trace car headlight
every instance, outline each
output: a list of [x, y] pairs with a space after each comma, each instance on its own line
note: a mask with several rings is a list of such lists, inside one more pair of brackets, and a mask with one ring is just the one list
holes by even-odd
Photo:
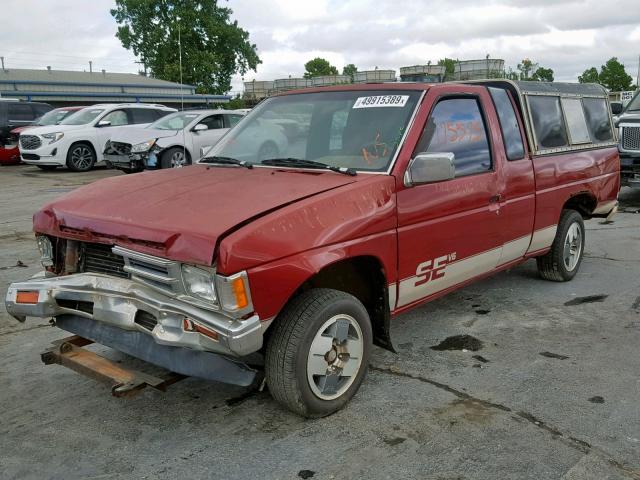
[[226, 277], [219, 275], [216, 276], [216, 284], [219, 302], [223, 310], [235, 316], [239, 316], [245, 313], [250, 313], [253, 309], [247, 273], [243, 270], [242, 272]]
[[50, 133], [41, 135], [44, 139], [49, 140], [49, 144], [55, 143], [64, 137], [64, 133], [62, 132], [57, 132], [53, 133]]
[[143, 153], [149, 151], [155, 143], [157, 141], [154, 139], [141, 143], [132, 145], [131, 150], [132, 153]]
[[190, 265], [182, 265], [182, 276], [185, 288], [188, 294], [196, 298], [217, 304], [217, 297], [215, 287], [215, 278], [212, 272]]
[[53, 246], [50, 240], [47, 236], [41, 235], [37, 237], [37, 242], [38, 248], [40, 252], [41, 258], [40, 260], [42, 265], [45, 267], [50, 267], [54, 265], [53, 250]]

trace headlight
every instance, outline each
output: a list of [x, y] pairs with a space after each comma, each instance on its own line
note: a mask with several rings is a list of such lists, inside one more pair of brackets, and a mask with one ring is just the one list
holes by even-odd
[[250, 313], [253, 309], [247, 274], [244, 271], [228, 277], [219, 275], [216, 276], [216, 285], [220, 303], [222, 309], [236, 316], [246, 313]]
[[131, 151], [133, 153], [141, 153], [149, 151], [156, 141], [157, 140], [153, 139], [146, 142], [141, 143], [133, 145], [132, 144]]
[[41, 256], [41, 264], [45, 267], [50, 267], [54, 265], [53, 256], [53, 248], [52, 244], [50, 240], [47, 236], [41, 235], [37, 237], [37, 243]]
[[56, 132], [54, 133], [50, 133], [41, 135], [44, 139], [49, 140], [49, 144], [51, 144], [58, 141], [64, 137], [64, 133], [62, 132]]
[[188, 294], [199, 299], [214, 303], [217, 303], [217, 299], [214, 281], [214, 274], [206, 270], [189, 265], [182, 265], [182, 276], [185, 288]]

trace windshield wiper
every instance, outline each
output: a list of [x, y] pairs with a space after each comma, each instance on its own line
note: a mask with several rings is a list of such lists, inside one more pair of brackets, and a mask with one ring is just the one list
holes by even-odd
[[354, 176], [358, 174], [354, 168], [338, 167], [311, 160], [292, 158], [276, 158], [274, 159], [269, 159], [261, 161], [261, 164], [271, 166], [276, 166], [295, 167], [317, 169], [324, 169], [347, 175]]
[[248, 162], [243, 161], [229, 157], [219, 156], [211, 156], [213, 157], [208, 157], [201, 159], [200, 163], [216, 164], [227, 165], [236, 165], [252, 169], [254, 165]]

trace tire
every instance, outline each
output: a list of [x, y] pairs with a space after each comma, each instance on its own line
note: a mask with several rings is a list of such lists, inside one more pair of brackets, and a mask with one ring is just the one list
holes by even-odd
[[38, 168], [44, 171], [52, 171], [58, 168], [58, 166], [56, 165], [37, 165]]
[[80, 142], [72, 145], [69, 149], [66, 159], [66, 164], [69, 169], [75, 172], [83, 172], [90, 171], [94, 166], [96, 162], [96, 155], [91, 144], [84, 142]]
[[263, 160], [277, 158], [279, 154], [279, 151], [275, 143], [271, 141], [267, 141], [261, 145], [258, 151], [257, 157], [257, 161], [260, 162]]
[[576, 274], [583, 258], [585, 242], [585, 232], [584, 223], [581, 215], [576, 210], [563, 210], [561, 216], [554, 241], [549, 252], [543, 256], [537, 257], [537, 266], [539, 274], [544, 279], [552, 281], [562, 282], [571, 280]]
[[182, 148], [178, 147], [172, 147], [164, 152], [161, 156], [159, 164], [161, 169], [176, 168], [180, 168], [191, 164], [191, 160], [188, 152]]
[[130, 174], [137, 173], [144, 171], [144, 168], [133, 168], [135, 169], [129, 168], [118, 168], [118, 170], [120, 170], [126, 174]]
[[[295, 413], [305, 417], [314, 418], [326, 416], [342, 408], [358, 390], [365, 376], [372, 347], [372, 329], [368, 313], [360, 301], [350, 294], [330, 289], [313, 289], [305, 292], [290, 302], [276, 320], [267, 345], [265, 360], [265, 373], [270, 392], [277, 401]], [[314, 374], [314, 372], [337, 372], [330, 375]], [[334, 362], [330, 370], [329, 361]], [[326, 348], [325, 355], [321, 353]]]

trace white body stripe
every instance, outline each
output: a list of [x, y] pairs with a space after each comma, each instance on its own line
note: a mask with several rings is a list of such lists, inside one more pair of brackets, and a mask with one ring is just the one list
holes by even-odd
[[414, 285], [420, 280], [415, 276], [402, 280], [399, 285], [398, 302], [398, 307], [404, 306], [435, 293], [455, 285], [473, 277], [489, 271], [495, 268], [501, 256], [502, 246], [479, 254], [452, 262], [446, 265], [445, 275], [439, 278], [431, 280], [418, 286]]
[[[413, 276], [400, 281], [398, 290], [397, 307], [402, 307], [458, 284], [477, 276], [491, 271], [500, 266], [523, 257], [526, 253], [548, 247], [552, 244], [555, 236], [557, 224], [537, 231], [529, 235], [507, 242], [503, 246], [480, 253], [467, 258], [459, 259], [447, 264], [444, 276], [435, 279], [431, 279], [425, 283], [417, 285], [423, 277]], [[389, 284], [389, 296], [390, 308], [394, 310], [395, 296], [395, 284]]]
[[396, 307], [397, 292], [396, 283], [392, 283], [388, 285], [388, 298], [390, 310], [393, 311]]
[[554, 225], [535, 231], [532, 238], [530, 248], [526, 251], [531, 252], [546, 248], [551, 246], [556, 235], [557, 225]]

